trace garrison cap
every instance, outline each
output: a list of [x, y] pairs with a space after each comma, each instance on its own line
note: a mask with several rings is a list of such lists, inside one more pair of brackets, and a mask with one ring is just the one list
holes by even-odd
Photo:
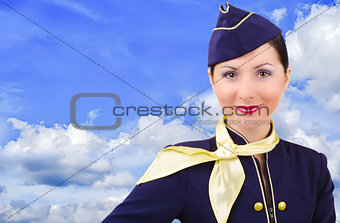
[[208, 59], [208, 66], [211, 66], [221, 62], [236, 58], [252, 51], [272, 39], [277, 35], [281, 33], [281, 29], [265, 18], [252, 12], [248, 12], [230, 5], [227, 1], [225, 10], [221, 4], [216, 27], [213, 32], [209, 42]]

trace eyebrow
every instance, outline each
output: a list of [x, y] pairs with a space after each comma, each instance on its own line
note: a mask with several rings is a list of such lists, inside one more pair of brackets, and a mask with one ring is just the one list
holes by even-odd
[[274, 66], [272, 64], [268, 63], [264, 63], [257, 66], [253, 68], [255, 68], [255, 69], [265, 65], [267, 65]]
[[[239, 68], [232, 67], [232, 66], [225, 65], [221, 67], [221, 69], [224, 68], [230, 68], [234, 70], [238, 70]], [[265, 63], [258, 65], [253, 68], [256, 69], [262, 66], [267, 65], [274, 66], [272, 64], [268, 63]]]

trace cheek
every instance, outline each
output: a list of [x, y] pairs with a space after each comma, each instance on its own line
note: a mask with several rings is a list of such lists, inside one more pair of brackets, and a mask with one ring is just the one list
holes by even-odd
[[269, 109], [270, 116], [274, 112], [280, 103], [280, 102], [282, 95], [282, 87], [281, 85], [279, 86], [272, 85], [271, 87], [267, 88], [262, 88], [261, 93], [262, 98], [264, 101], [264, 102]]
[[236, 91], [232, 89], [233, 88], [229, 86], [229, 87], [226, 86], [221, 84], [217, 84], [215, 87], [215, 94], [221, 107], [228, 106], [233, 106], [234, 104], [234, 100], [236, 96]]

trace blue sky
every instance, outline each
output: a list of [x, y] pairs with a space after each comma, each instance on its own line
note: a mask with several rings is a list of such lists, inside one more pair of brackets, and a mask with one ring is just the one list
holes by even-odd
[[[123, 117], [121, 128], [110, 131], [97, 131], [81, 133], [72, 130], [69, 124], [70, 101], [73, 95], [84, 92], [114, 93], [120, 96], [123, 105], [139, 105], [152, 106], [156, 104], [114, 76], [114, 74], [158, 103], [175, 106], [183, 103], [184, 99], [209, 86], [207, 71], [207, 55], [209, 38], [216, 23], [218, 8], [224, 1], [173, 0], [123, 1], [63, 1], [51, 0], [23, 1], [3, 1], [51, 33], [46, 32], [0, 2], [0, 151], [1, 161], [7, 159], [0, 167], [0, 199], [5, 211], [0, 211], [0, 218], [6, 216], [21, 203], [27, 203], [84, 165], [94, 160], [118, 142], [129, 137], [155, 117], [138, 117], [134, 115]], [[339, 7], [335, 7], [286, 39], [293, 71], [291, 83], [274, 118], [280, 137], [312, 147], [330, 157], [331, 172], [337, 183], [339, 166], [337, 159], [340, 155], [339, 150], [340, 92], [337, 86], [340, 80], [340, 74], [334, 59], [339, 57], [340, 24]], [[103, 195], [110, 194], [110, 201], [119, 202], [151, 162], [156, 152], [166, 145], [174, 142], [206, 137], [174, 118], [170, 118], [143, 135], [151, 141], [146, 143], [141, 136], [125, 146], [127, 152], [118, 151], [107, 156], [98, 167], [85, 171], [83, 175], [71, 181], [56, 192], [52, 192], [30, 209], [37, 217], [24, 213], [12, 222], [51, 222], [57, 215], [46, 216], [49, 205], [83, 206], [92, 199], [99, 199], [106, 209], [98, 215], [103, 216], [115, 206]], [[258, 13], [277, 23], [284, 35], [334, 3], [334, 1], [248, 1], [229, 2], [234, 6]], [[111, 113], [112, 99], [82, 99], [77, 115], [80, 123], [111, 124], [115, 121]], [[214, 105], [212, 88], [209, 88], [189, 103], [196, 104], [203, 101]], [[90, 191], [94, 196], [81, 196], [72, 199], [66, 198], [76, 190], [82, 195]], [[280, 9], [284, 11], [281, 18], [273, 16], [275, 11]], [[132, 146], [138, 148], [138, 156], [132, 158], [127, 154], [134, 154]], [[201, 127], [212, 135], [214, 127]], [[123, 178], [121, 185], [107, 183]], [[97, 109], [97, 113], [92, 117], [88, 113]], [[72, 222], [65, 213], [65, 222]], [[80, 209], [74, 208], [76, 214], [82, 213]], [[14, 147], [21, 155], [15, 156]], [[77, 140], [66, 139], [73, 135]], [[78, 144], [83, 151], [73, 146]], [[94, 213], [90, 219], [96, 221]], [[132, 164], [127, 167], [124, 162]], [[57, 36], [62, 42], [51, 35]]]

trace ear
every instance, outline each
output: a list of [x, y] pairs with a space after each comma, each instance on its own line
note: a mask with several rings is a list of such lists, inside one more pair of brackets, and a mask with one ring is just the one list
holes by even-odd
[[285, 75], [285, 79], [283, 85], [283, 92], [281, 93], [284, 93], [284, 90], [285, 92], [288, 86], [290, 81], [291, 68], [290, 65], [287, 69], [287, 71]]
[[212, 87], [215, 92], [214, 78], [212, 76], [211, 72], [211, 68], [209, 68], [208, 71], [209, 80]]

